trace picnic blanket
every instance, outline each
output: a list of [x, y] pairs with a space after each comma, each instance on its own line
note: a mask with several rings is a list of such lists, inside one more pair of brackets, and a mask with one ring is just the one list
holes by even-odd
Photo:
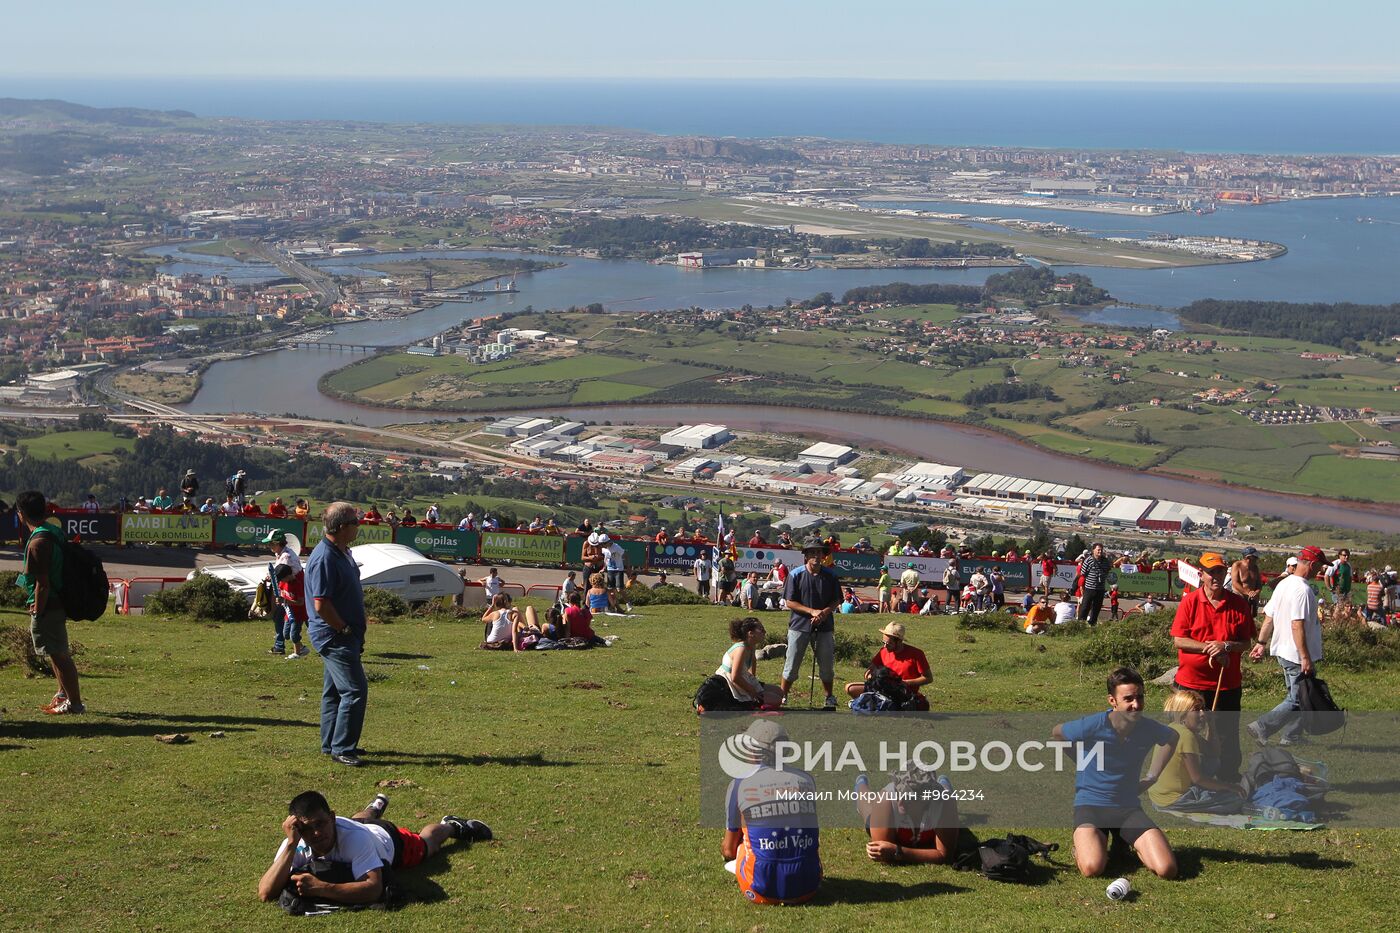
[[1286, 830], [1299, 831], [1308, 831], [1326, 828], [1326, 824], [1321, 822], [1311, 823], [1289, 820], [1267, 819], [1261, 816], [1245, 814], [1215, 814], [1179, 812], [1155, 807], [1156, 812], [1197, 823], [1228, 828], [1251, 830], [1274, 831]]

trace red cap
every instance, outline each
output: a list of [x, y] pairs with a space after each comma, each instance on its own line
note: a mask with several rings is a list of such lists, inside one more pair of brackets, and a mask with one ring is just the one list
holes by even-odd
[[1299, 553], [1297, 558], [1301, 561], [1307, 561], [1317, 563], [1325, 562], [1326, 558], [1324, 552], [1319, 547], [1313, 546], [1304, 547]]

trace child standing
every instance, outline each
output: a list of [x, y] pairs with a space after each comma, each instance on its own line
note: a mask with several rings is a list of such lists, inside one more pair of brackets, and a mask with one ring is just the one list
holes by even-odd
[[1113, 585], [1110, 590], [1109, 594], [1110, 606], [1110, 621], [1117, 621], [1120, 617], [1120, 594], [1117, 585]]

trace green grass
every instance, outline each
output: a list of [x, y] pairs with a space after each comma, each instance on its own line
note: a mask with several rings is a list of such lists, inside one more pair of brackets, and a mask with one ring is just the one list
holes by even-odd
[[77, 430], [52, 433], [26, 439], [22, 443], [28, 448], [30, 455], [40, 459], [76, 459], [101, 454], [109, 454], [119, 450], [130, 450], [134, 448], [135, 438], [118, 437], [108, 431]]
[[605, 380], [590, 380], [580, 384], [572, 396], [572, 402], [579, 404], [586, 403], [624, 401], [650, 394], [655, 390], [649, 387], [631, 385]]
[[[1104, 882], [1057, 870], [1045, 886], [1021, 888], [938, 867], [880, 866], [866, 859], [860, 830], [827, 828], [820, 838], [826, 880], [818, 903], [797, 910], [762, 909], [746, 904], [721, 866], [718, 831], [698, 827], [697, 724], [688, 699], [726, 645], [726, 610], [649, 608], [639, 620], [608, 620], [599, 630], [623, 638], [613, 649], [514, 656], [476, 651], [477, 622], [403, 620], [371, 628], [365, 661], [372, 679], [364, 739], [369, 766], [356, 771], [333, 765], [316, 752], [321, 663], [270, 660], [263, 623], [208, 625], [128, 616], [72, 625], [90, 713], [82, 717], [51, 719], [34, 708], [52, 692], [49, 679], [27, 679], [15, 664], [0, 670], [4, 756], [10, 796], [0, 827], [13, 853], [0, 920], [9, 929], [291, 929], [278, 908], [255, 902], [255, 884], [277, 847], [287, 799], [304, 788], [320, 789], [345, 816], [364, 805], [386, 778], [412, 782], [390, 790], [389, 818], [414, 829], [450, 811], [489, 820], [498, 840], [469, 849], [452, 847], [425, 869], [402, 873], [403, 886], [422, 897], [391, 918], [373, 912], [337, 917], [334, 928], [351, 930], [472, 928], [586, 930], [703, 925], [721, 929], [851, 929], [877, 921], [887, 928], [986, 928], [988, 917], [1014, 917], [1036, 929], [1076, 930], [1124, 924], [1147, 929], [1255, 928], [1273, 913], [1281, 930], [1374, 928], [1377, 888], [1400, 857], [1400, 832], [1371, 830], [1295, 834], [1167, 829], [1184, 864], [1200, 864], [1195, 876], [1167, 883], [1133, 871], [1138, 900], [1117, 906], [1104, 899]], [[1102, 707], [1102, 671], [1081, 669], [1068, 658], [1074, 639], [1038, 639], [981, 630], [968, 642], [947, 621], [915, 620], [910, 636], [931, 658], [939, 709], [1085, 711]], [[1387, 669], [1365, 675], [1330, 674], [1331, 687], [1354, 709], [1391, 706], [1400, 678]], [[978, 825], [983, 838], [1011, 828], [1063, 845], [1056, 861], [1071, 865], [1068, 830]], [[1271, 707], [1279, 691], [1278, 672], [1261, 668], [1261, 687], [1246, 691], [1246, 709]], [[179, 731], [194, 740], [183, 747], [158, 743], [153, 735]], [[841, 626], [874, 634], [875, 617]], [[1336, 866], [1322, 872], [1307, 865], [1318, 854]], [[778, 662], [760, 662], [760, 676], [775, 679]], [[855, 664], [842, 663], [837, 679], [858, 677]]]
[[512, 385], [565, 380], [581, 380], [607, 377], [642, 369], [648, 364], [633, 360], [596, 354], [586, 353], [564, 358], [513, 366], [504, 369], [468, 370], [474, 383]]
[[647, 367], [633, 371], [616, 374], [613, 381], [657, 389], [667, 388], [687, 382], [715, 375], [717, 370], [702, 367], [673, 363]]

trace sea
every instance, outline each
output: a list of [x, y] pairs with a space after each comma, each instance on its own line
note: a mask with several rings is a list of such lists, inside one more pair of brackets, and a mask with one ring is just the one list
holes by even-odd
[[92, 106], [188, 110], [199, 115], [276, 120], [330, 120], [458, 124], [592, 125], [662, 133], [759, 138], [812, 136], [906, 144], [1091, 149], [1154, 149], [1198, 152], [1400, 154], [1400, 84], [1263, 85], [1187, 83], [1077, 83], [767, 80], [502, 80], [26, 77], [0, 76], [0, 96], [61, 99]]

